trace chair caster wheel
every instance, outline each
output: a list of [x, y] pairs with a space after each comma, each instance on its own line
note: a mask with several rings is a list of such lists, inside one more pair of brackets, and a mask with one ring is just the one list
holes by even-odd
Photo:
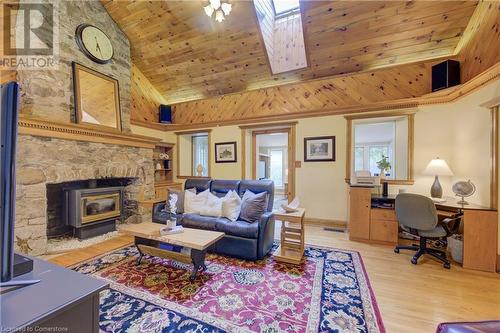
[[450, 267], [450, 263], [444, 263], [443, 266], [444, 268], [449, 269], [450, 269], [451, 265]]
[[400, 253], [400, 250], [396, 248], [394, 250], [395, 253]]
[[417, 259], [413, 258], [412, 257], [411, 262], [412, 264], [417, 265]]

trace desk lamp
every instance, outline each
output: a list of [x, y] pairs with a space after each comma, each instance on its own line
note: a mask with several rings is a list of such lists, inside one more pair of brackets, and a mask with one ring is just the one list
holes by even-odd
[[438, 158], [431, 160], [422, 174], [427, 175], [436, 176], [430, 192], [432, 198], [442, 198], [442, 188], [438, 176], [453, 176], [453, 173], [446, 162], [438, 157]]

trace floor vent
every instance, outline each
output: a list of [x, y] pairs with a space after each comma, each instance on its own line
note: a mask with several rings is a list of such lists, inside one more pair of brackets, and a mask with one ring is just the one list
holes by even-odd
[[323, 229], [326, 231], [334, 232], [345, 233], [347, 229], [343, 228], [324, 227]]

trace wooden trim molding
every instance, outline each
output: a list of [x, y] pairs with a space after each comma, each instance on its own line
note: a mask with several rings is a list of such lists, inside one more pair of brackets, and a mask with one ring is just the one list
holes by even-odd
[[82, 124], [67, 123], [48, 121], [37, 118], [28, 117], [20, 114], [19, 121], [19, 134], [60, 139], [110, 144], [127, 146], [153, 149], [161, 140], [156, 138], [132, 134], [126, 134], [120, 133], [115, 130], [110, 130], [98, 129]]
[[161, 131], [166, 131], [168, 130], [168, 126], [171, 126], [171, 124], [167, 124], [155, 123], [147, 121], [137, 120], [132, 119], [131, 122], [131, 124], [136, 126], [149, 128]]
[[175, 135], [179, 135], [194, 134], [205, 133], [209, 133], [213, 130], [211, 129], [197, 129], [199, 130], [183, 131], [174, 132]]
[[499, 170], [498, 166], [499, 158], [498, 142], [499, 138], [499, 118], [500, 106], [496, 106], [491, 108], [491, 147], [491, 168], [490, 175], [491, 179], [490, 186], [490, 206], [496, 209], [498, 208], [498, 174]]
[[309, 217], [305, 216], [304, 219], [304, 224], [317, 226], [330, 227], [342, 229], [343, 228], [347, 229], [347, 221], [339, 220], [325, 219]]
[[239, 128], [244, 130], [249, 129], [254, 130], [261, 129], [266, 128], [264, 129], [269, 129], [279, 127], [290, 127], [298, 124], [298, 121], [291, 121], [289, 122], [284, 122], [268, 123], [264, 123], [249, 125], [243, 125], [239, 126]]
[[350, 115], [345, 115], [344, 118], [348, 120], [367, 119], [371, 118], [400, 116], [407, 115], [413, 115], [418, 111], [416, 110], [401, 110], [397, 111], [381, 112], [365, 113]]

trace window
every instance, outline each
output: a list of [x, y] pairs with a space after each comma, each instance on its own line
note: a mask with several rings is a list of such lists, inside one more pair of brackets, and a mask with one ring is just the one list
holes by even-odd
[[197, 135], [192, 137], [192, 175], [195, 176], [204, 176], [204, 177], [208, 176], [208, 158], [209, 154], [208, 149], [208, 135]]
[[299, 9], [299, 0], [275, 0], [271, 1], [273, 2], [275, 13], [276, 16], [280, 16], [285, 15]]
[[283, 149], [270, 149], [270, 174], [271, 172], [270, 178], [275, 182], [275, 186], [280, 187], [284, 186], [283, 185], [284, 163]]
[[382, 162], [386, 162], [386, 167], [384, 171], [385, 179], [392, 180], [396, 183], [405, 183], [412, 182], [412, 162], [410, 152], [412, 148], [411, 143], [411, 138], [413, 134], [413, 114], [403, 115], [374, 118], [365, 118], [362, 116], [345, 116], [348, 120], [348, 126], [352, 135], [348, 144], [349, 149], [349, 153], [351, 157], [347, 162], [347, 166], [349, 171], [348, 180], [353, 172], [364, 171], [368, 172], [373, 176], [378, 176], [382, 173], [379, 166]]

